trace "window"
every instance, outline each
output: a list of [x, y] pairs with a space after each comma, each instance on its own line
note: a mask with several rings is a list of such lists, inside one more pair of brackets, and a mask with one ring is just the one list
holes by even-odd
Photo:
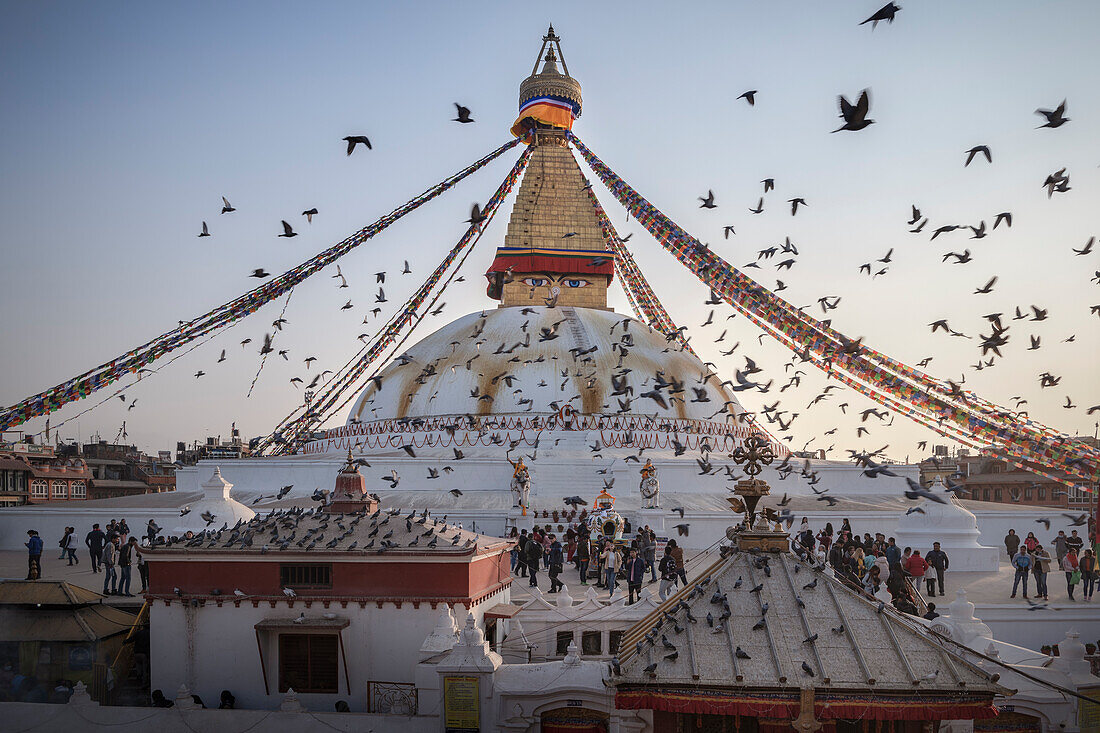
[[986, 502], [990, 500], [990, 490], [987, 488], [983, 490], [983, 498]]
[[31, 482], [31, 496], [35, 498], [46, 498], [48, 494], [48, 485], [46, 481], [42, 479], [36, 479]]
[[584, 655], [600, 655], [602, 652], [602, 633], [599, 631], [584, 631], [582, 634], [582, 645], [581, 653]]
[[1002, 501], [1002, 489], [998, 488], [994, 490], [994, 501]]
[[85, 499], [87, 495], [85, 482], [81, 481], [75, 481], [70, 484], [70, 498], [75, 499]]
[[1045, 500], [1046, 496], [1046, 489], [1042, 487], [1041, 487], [1037, 489], [1038, 493], [1038, 499], [1041, 500]]
[[279, 692], [284, 692], [292, 688], [295, 692], [314, 693], [338, 693], [338, 637], [334, 634], [279, 634]]
[[51, 498], [65, 498], [67, 495], [67, 482], [59, 480], [53, 480], [51, 487], [52, 489]]
[[568, 654], [568, 647], [573, 641], [573, 631], [558, 631], [556, 635], [556, 654], [559, 656], [564, 656]]
[[609, 638], [608, 653], [613, 655], [618, 653], [622, 638], [625, 632], [620, 630], [609, 631]]
[[280, 582], [283, 587], [300, 588], [332, 588], [331, 572], [332, 564], [282, 564], [280, 568]]

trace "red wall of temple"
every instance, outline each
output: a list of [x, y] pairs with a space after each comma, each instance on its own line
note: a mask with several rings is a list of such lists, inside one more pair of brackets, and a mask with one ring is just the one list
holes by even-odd
[[[480, 557], [473, 562], [332, 562], [332, 588], [295, 588], [299, 598], [317, 598], [332, 597], [364, 599], [400, 598], [419, 599], [438, 598], [475, 599], [511, 578], [509, 556], [502, 553]], [[184, 559], [155, 557], [149, 552], [149, 594], [171, 596], [177, 586], [186, 596], [210, 596], [215, 588], [231, 599], [236, 588], [250, 596], [283, 597], [279, 558], [259, 560], [206, 561], [198, 557]], [[292, 564], [325, 563], [331, 558], [320, 556], [295, 560]]]

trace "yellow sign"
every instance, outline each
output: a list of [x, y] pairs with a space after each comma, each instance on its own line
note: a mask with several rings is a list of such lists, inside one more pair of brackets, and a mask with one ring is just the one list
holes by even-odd
[[446, 733], [477, 733], [480, 729], [479, 678], [471, 676], [446, 676], [444, 680], [444, 720]]
[[1078, 693], [1093, 700], [1089, 702], [1078, 699], [1078, 726], [1083, 733], [1087, 732], [1094, 733], [1100, 730], [1100, 686], [1078, 687]]

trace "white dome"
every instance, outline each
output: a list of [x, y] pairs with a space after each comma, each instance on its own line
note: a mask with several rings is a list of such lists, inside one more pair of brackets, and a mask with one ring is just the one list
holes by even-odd
[[[701, 382], [708, 370], [698, 358], [647, 325], [611, 311], [584, 308], [506, 307], [467, 315], [439, 329], [409, 349], [362, 392], [349, 414], [348, 425], [379, 420], [456, 415], [550, 415], [567, 403], [579, 414], [623, 414], [721, 422], [744, 411], [732, 395], [714, 375]], [[653, 389], [658, 371], [666, 381], [683, 382], [683, 391], [669, 401], [669, 389], [660, 390], [667, 406], [641, 394]], [[625, 383], [634, 394], [613, 395], [612, 376], [625, 372]]]

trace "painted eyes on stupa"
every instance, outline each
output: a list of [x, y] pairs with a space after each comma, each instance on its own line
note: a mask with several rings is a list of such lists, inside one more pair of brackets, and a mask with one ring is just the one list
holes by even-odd
[[[574, 278], [566, 278], [559, 281], [563, 287], [574, 289], [586, 287], [591, 284], [590, 280]], [[530, 287], [540, 287], [549, 286], [551, 282], [550, 278], [534, 277], [526, 278], [521, 282]]]

